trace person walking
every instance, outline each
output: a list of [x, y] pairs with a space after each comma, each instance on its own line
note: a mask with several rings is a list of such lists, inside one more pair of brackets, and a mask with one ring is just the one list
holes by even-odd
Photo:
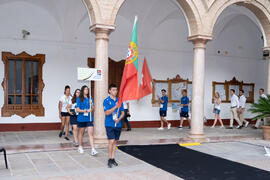
[[242, 126], [242, 122], [239, 119], [238, 115], [237, 110], [239, 107], [239, 102], [238, 98], [235, 94], [235, 90], [233, 89], [231, 89], [230, 92], [231, 96], [231, 100], [230, 115], [230, 126], [226, 128], [229, 129], [233, 129], [233, 124], [235, 118], [236, 122], [237, 120], [238, 126], [235, 128], [240, 129], [244, 126]]
[[160, 109], [159, 111], [161, 123], [161, 127], [157, 129], [160, 130], [164, 130], [164, 123], [168, 124], [167, 125], [167, 128], [170, 129], [171, 125], [171, 123], [170, 123], [166, 120], [167, 112], [168, 98], [166, 94], [166, 90], [164, 89], [161, 90], [162, 96], [162, 97], [157, 96], [160, 104]]
[[183, 127], [184, 118], [187, 119], [187, 120], [189, 124], [189, 128], [191, 123], [190, 121], [189, 114], [189, 98], [187, 96], [187, 90], [185, 89], [181, 91], [182, 97], [180, 101], [180, 107], [181, 105], [180, 114], [180, 126], [178, 128], [181, 130]]
[[61, 120], [61, 130], [59, 134], [60, 139], [64, 133], [63, 132], [65, 128], [65, 135], [64, 139], [69, 140], [68, 136], [69, 134], [70, 115], [68, 112], [67, 108], [69, 104], [71, 101], [70, 90], [70, 86], [66, 85], [64, 91], [64, 95], [63, 95], [60, 97], [58, 106], [59, 110], [59, 117]]
[[95, 109], [94, 104], [92, 97], [89, 96], [89, 88], [86, 86], [82, 86], [80, 93], [80, 96], [77, 98], [76, 103], [76, 111], [78, 112], [77, 121], [77, 125], [79, 129], [79, 134], [78, 139], [79, 143], [78, 152], [80, 153], [84, 153], [83, 146], [83, 138], [86, 127], [87, 129], [88, 134], [91, 150], [91, 155], [93, 156], [97, 154], [98, 153], [95, 148], [94, 143], [94, 135], [93, 137], [94, 131], [94, 118], [93, 113]]
[[214, 111], [215, 117], [213, 125], [212, 124], [211, 128], [214, 128], [217, 122], [218, 119], [219, 121], [221, 126], [220, 127], [220, 128], [224, 128], [224, 126], [220, 116], [221, 108], [221, 100], [220, 95], [217, 91], [215, 94], [214, 105]]
[[239, 105], [238, 114], [239, 120], [243, 123], [245, 123], [245, 127], [248, 127], [249, 122], [248, 121], [244, 119], [244, 115], [246, 103], [246, 98], [244, 94], [244, 90], [240, 90], [239, 93], [239, 97], [240, 95], [239, 100]]
[[108, 168], [112, 168], [114, 166], [118, 166], [118, 164], [115, 159], [115, 153], [117, 141], [119, 140], [121, 133], [122, 124], [121, 123], [122, 118], [124, 118], [124, 113], [123, 102], [119, 108], [117, 94], [118, 92], [117, 87], [114, 83], [109, 86], [109, 95], [105, 100], [104, 98], [103, 104], [105, 115], [105, 125], [108, 142], [108, 157], [109, 155], [108, 164]]
[[[266, 118], [262, 118], [264, 119], [257, 119], [255, 125], [251, 128], [255, 129], [258, 129], [259, 128], [261, 124], [266, 124]], [[267, 98], [268, 97], [264, 94], [264, 90], [262, 87], [259, 91], [259, 97], [263, 98]]]
[[70, 103], [69, 103], [68, 107], [68, 111], [70, 115], [70, 123], [72, 127], [73, 135], [73, 145], [76, 147], [78, 147], [78, 134], [77, 119], [78, 113], [76, 111], [76, 102], [80, 95], [80, 89], [76, 89]]

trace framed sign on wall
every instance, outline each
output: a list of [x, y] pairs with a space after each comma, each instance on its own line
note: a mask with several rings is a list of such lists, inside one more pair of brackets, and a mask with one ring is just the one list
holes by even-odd
[[231, 102], [230, 101], [231, 96], [230, 93], [230, 89], [234, 89], [235, 91], [235, 93], [238, 97], [240, 89], [241, 90], [244, 90], [245, 97], [247, 98], [247, 103], [254, 103], [254, 92], [255, 84], [253, 83], [245, 83], [242, 81], [238, 81], [234, 76], [233, 79], [229, 81], [221, 82], [212, 82], [212, 90], [213, 88], [212, 100], [213, 104], [214, 102], [215, 93], [218, 92], [220, 95], [222, 102], [227, 103]]
[[170, 104], [173, 103], [180, 103], [180, 98], [182, 97], [181, 92], [183, 89], [187, 90], [188, 96], [191, 100], [192, 90], [192, 82], [187, 79], [182, 79], [178, 74], [175, 78], [171, 79], [168, 78], [167, 80], [157, 80], [153, 79], [152, 84], [152, 104], [159, 104], [157, 96], [160, 96], [161, 98], [161, 90], [164, 89], [167, 91], [168, 101]]

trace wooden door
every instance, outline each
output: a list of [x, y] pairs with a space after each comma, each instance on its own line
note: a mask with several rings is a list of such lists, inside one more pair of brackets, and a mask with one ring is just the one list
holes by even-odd
[[[113, 83], [117, 85], [119, 91], [120, 88], [122, 76], [125, 64], [125, 60], [116, 61], [110, 58], [108, 58], [109, 62], [109, 71], [108, 75], [109, 77], [108, 82], [108, 86]], [[88, 67], [91, 68], [95, 68], [95, 58], [88, 58]], [[94, 97], [94, 83], [92, 80], [91, 85], [91, 96]]]

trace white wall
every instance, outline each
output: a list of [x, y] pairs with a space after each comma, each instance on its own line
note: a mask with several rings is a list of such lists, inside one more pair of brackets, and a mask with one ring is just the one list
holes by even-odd
[[[87, 57], [95, 57], [95, 45], [94, 34], [89, 32], [89, 20], [82, 2], [68, 0], [65, 8], [61, 8], [57, 3], [53, 5], [40, 0], [32, 1], [26, 0], [24, 1], [12, 1], [8, 3], [0, 4], [0, 19], [2, 23], [0, 30], [0, 51], [9, 51], [15, 54], [25, 51], [32, 55], [39, 53], [46, 54], [46, 62], [43, 71], [43, 78], [45, 85], [43, 93], [43, 105], [45, 109], [45, 117], [36, 117], [32, 115], [23, 119], [17, 116], [7, 117], [0, 117], [0, 123], [59, 122], [57, 105], [59, 96], [63, 94], [63, 89], [66, 84], [70, 84], [72, 92], [84, 84], [76, 80], [76, 67], [87, 67]], [[182, 77], [192, 80], [193, 52], [193, 44], [187, 41], [188, 29], [183, 15], [174, 0], [136, 0], [127, 0], [121, 8], [116, 21], [116, 30], [110, 35], [109, 50], [109, 57], [118, 60], [125, 58], [135, 15], [139, 16], [138, 25], [139, 63], [140, 69], [145, 55], [153, 78], [161, 80], [175, 77], [177, 73]], [[226, 10], [219, 19], [215, 28], [213, 41], [207, 44], [205, 94], [205, 114], [207, 118], [213, 118], [211, 101], [212, 95], [212, 81], [221, 81], [230, 80], [235, 76], [238, 80], [255, 83], [255, 98], [257, 99], [258, 88], [266, 88], [267, 68], [266, 63], [262, 58], [262, 50], [263, 42], [261, 38], [261, 33], [253, 21], [239, 13], [237, 6]], [[150, 95], [139, 102], [131, 102], [132, 121], [159, 120], [158, 107], [152, 107], [151, 100], [152, 96]], [[228, 118], [229, 104], [222, 104], [222, 118]], [[21, 39], [21, 29], [29, 30], [31, 34], [26, 41]], [[179, 119], [178, 115], [169, 108], [167, 120]], [[3, 89], [0, 88], [0, 107], [4, 106]], [[0, 65], [0, 81], [4, 76], [4, 68], [1, 60]], [[72, 19], [68, 13], [74, 6], [77, 12]], [[236, 10], [238, 14], [229, 17], [224, 14], [233, 14]], [[221, 55], [216, 54], [219, 49], [222, 53]], [[54, 11], [47, 7], [55, 7]], [[247, 113], [247, 117], [252, 117]], [[45, 1], [52, 3], [53, 1]], [[227, 55], [223, 54], [227, 51]]]
[[[0, 5], [0, 19], [3, 25], [0, 29], [0, 47], [1, 51], [9, 51], [15, 54], [25, 51], [29, 54], [34, 55], [38, 53], [46, 54], [46, 61], [43, 67], [43, 78], [45, 85], [43, 92], [43, 105], [45, 109], [45, 117], [37, 117], [33, 115], [22, 118], [16, 115], [9, 117], [0, 117], [0, 123], [23, 123], [46, 122], [60, 122], [58, 115], [58, 99], [63, 94], [65, 85], [70, 85], [72, 93], [76, 88], [80, 88], [85, 83], [77, 82], [77, 67], [87, 67], [87, 57], [95, 57], [95, 47], [94, 34], [89, 32], [89, 21], [86, 19], [81, 22], [79, 26], [74, 28], [73, 36], [76, 37], [72, 42], [67, 42], [71, 39], [64, 40], [63, 37], [62, 27], [51, 14], [45, 9], [31, 3], [23, 2], [14, 2]], [[23, 28], [31, 32], [31, 34], [27, 40], [22, 40], [21, 31]], [[0, 107], [2, 107], [4, 102], [4, 93], [2, 87], [0, 89]], [[4, 75], [4, 68], [2, 60], [0, 63], [0, 78], [2, 82]], [[88, 40], [87, 44], [83, 41]]]

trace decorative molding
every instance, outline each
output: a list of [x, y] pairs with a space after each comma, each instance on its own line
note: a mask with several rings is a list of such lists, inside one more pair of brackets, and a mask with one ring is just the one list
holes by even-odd
[[184, 79], [178, 74], [177, 73], [176, 77], [172, 78], [173, 79], [167, 78], [167, 80], [159, 80], [153, 79], [152, 82], [152, 105], [153, 107], [157, 106], [159, 102], [156, 98], [155, 96], [156, 92], [156, 83], [167, 83], [168, 85], [168, 90], [167, 94], [168, 98], [168, 102], [169, 104], [172, 103], [176, 103], [180, 102], [180, 98], [179, 100], [173, 100], [171, 99], [172, 83], [180, 83], [182, 82], [186, 84], [186, 89], [188, 92], [188, 84], [192, 84], [192, 81], [189, 81], [189, 79]]
[[[5, 71], [4, 75], [4, 79], [2, 83], [1, 82], [4, 92], [4, 104], [1, 111], [1, 115], [4, 117], [9, 117], [16, 114], [17, 115], [23, 118], [31, 114], [38, 116], [44, 116], [44, 108], [42, 104], [42, 93], [45, 86], [43, 79], [43, 66], [45, 62], [45, 55], [43, 54], [37, 54], [33, 56], [30, 55], [24, 51], [16, 55], [11, 53], [12, 52], [2, 52], [2, 60], [4, 63]], [[37, 61], [39, 62], [39, 77], [38, 100], [38, 104], [23, 104], [26, 102], [24, 101], [25, 95], [25, 89], [24, 82], [23, 80], [22, 87], [22, 93], [20, 94], [22, 97], [22, 104], [8, 104], [8, 60], [11, 59], [19, 59], [24, 62], [28, 60]], [[22, 71], [23, 75], [21, 76], [25, 77], [24, 74], [24, 67]]]
[[244, 90], [243, 86], [250, 86], [252, 90], [251, 93], [250, 97], [246, 97], [247, 99], [246, 103], [254, 103], [254, 94], [255, 84], [253, 83], [245, 83], [242, 81], [237, 80], [236, 77], [233, 77], [232, 80], [229, 81], [225, 80], [225, 82], [219, 82], [213, 81], [212, 84], [212, 103], [214, 103], [214, 99], [216, 91], [216, 85], [223, 85], [225, 90], [226, 98], [226, 100], [221, 99], [223, 103], [230, 103], [229, 95], [230, 91], [230, 86], [233, 85], [237, 85], [239, 86], [239, 90]]
[[225, 80], [225, 83], [236, 84], [240, 84], [244, 82], [242, 80], [241, 82], [236, 79], [236, 77], [233, 77], [232, 80], [228, 81]]

